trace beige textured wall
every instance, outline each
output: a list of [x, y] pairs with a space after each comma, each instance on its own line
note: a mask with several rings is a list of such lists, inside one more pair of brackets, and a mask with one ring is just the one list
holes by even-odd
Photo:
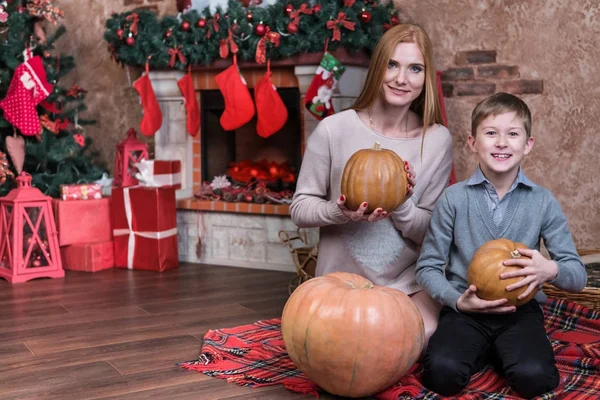
[[[72, 83], [76, 83], [88, 91], [86, 102], [88, 110], [82, 117], [98, 120], [96, 124], [85, 128], [85, 133], [93, 139], [95, 148], [100, 152], [101, 156], [112, 172], [117, 143], [123, 139], [127, 130], [132, 126], [138, 130], [142, 115], [138, 95], [128, 82], [125, 69], [120, 67], [111, 60], [106, 43], [103, 39], [105, 21], [112, 13], [128, 11], [136, 5], [124, 6], [124, 0], [55, 0], [55, 5], [65, 12], [65, 18], [61, 21], [68, 31], [57, 43], [55, 52], [75, 56], [76, 68], [59, 83], [68, 88]], [[162, 12], [175, 13], [175, 1], [158, 1], [151, 2]], [[130, 70], [132, 82], [139, 76], [138, 72]], [[47, 24], [46, 28], [51, 31], [52, 25]]]
[[[530, 178], [552, 190], [565, 210], [578, 246], [600, 248], [600, 136], [596, 133], [600, 124], [600, 16], [597, 0], [395, 0], [403, 12], [403, 19], [419, 23], [429, 32], [434, 43], [437, 67], [442, 70], [454, 66], [454, 54], [467, 50], [496, 50], [498, 63], [519, 66], [521, 77], [544, 80], [544, 95], [523, 95], [534, 113], [534, 132], [537, 142], [524, 167]], [[122, 12], [134, 6], [124, 6], [124, 0], [56, 0], [56, 4], [65, 11], [65, 24], [69, 32], [59, 42], [58, 51], [76, 56], [77, 68], [63, 83], [66, 87], [73, 81], [88, 90], [88, 115], [97, 119], [99, 123], [85, 131], [95, 140], [95, 145], [112, 168], [116, 144], [130, 127], [140, 128], [141, 110], [137, 95], [127, 81], [125, 71], [111, 61], [102, 38], [105, 20], [113, 12]], [[455, 138], [456, 169], [459, 179], [467, 177], [473, 170], [476, 161], [466, 149], [470, 112], [480, 97], [454, 97], [446, 101], [449, 118], [449, 127]], [[161, 12], [175, 13], [175, 1], [145, 0], [142, 4], [158, 6]]]
[[[497, 50], [497, 63], [518, 66], [523, 79], [542, 79], [544, 83], [544, 94], [522, 96], [533, 111], [533, 135], [536, 140], [534, 148], [524, 163], [524, 170], [531, 179], [553, 191], [566, 214], [578, 247], [600, 248], [600, 100], [600, 13], [598, 0], [396, 0], [396, 4], [401, 8], [404, 21], [408, 20], [423, 26], [432, 37], [437, 68], [441, 70], [455, 66], [454, 57], [457, 52], [468, 50]], [[458, 179], [464, 179], [471, 174], [476, 164], [475, 159], [466, 147], [466, 138], [470, 129], [470, 113], [481, 97], [454, 97], [446, 100], [450, 128], [455, 140], [455, 158]]]

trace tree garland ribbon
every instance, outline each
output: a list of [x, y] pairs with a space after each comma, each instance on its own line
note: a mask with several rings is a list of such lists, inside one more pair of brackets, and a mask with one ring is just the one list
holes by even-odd
[[329, 20], [327, 23], [327, 28], [333, 30], [333, 34], [332, 41], [340, 41], [341, 39], [340, 25], [346, 29], [354, 31], [355, 27], [355, 23], [347, 20], [347, 15], [343, 12], [340, 11], [338, 14], [337, 19]]
[[230, 50], [232, 54], [236, 54], [238, 51], [238, 47], [233, 38], [233, 34], [231, 28], [229, 28], [228, 31], [228, 38], [226, 39], [221, 39], [220, 42], [220, 46], [219, 53], [221, 58], [227, 58]]
[[311, 15], [313, 14], [313, 9], [309, 7], [306, 3], [303, 3], [298, 10], [293, 11], [290, 15], [291, 20], [294, 25], [298, 25], [299, 23], [300, 17], [302, 14]]
[[266, 63], [266, 46], [268, 42], [272, 43], [277, 48], [280, 44], [281, 35], [279, 33], [272, 31], [268, 26], [264, 35], [259, 41], [257, 45], [255, 59], [257, 63], [262, 64]]
[[131, 23], [129, 29], [131, 33], [135, 36], [137, 36], [138, 32], [139, 21], [139, 17], [137, 13], [132, 13], [126, 17], [126, 21], [128, 21]]
[[184, 65], [188, 62], [186, 58], [181, 50], [181, 46], [177, 46], [179, 47], [169, 49], [168, 53], [170, 57], [169, 65], [171, 68], [174, 67], [176, 60], [178, 59], [180, 63]]

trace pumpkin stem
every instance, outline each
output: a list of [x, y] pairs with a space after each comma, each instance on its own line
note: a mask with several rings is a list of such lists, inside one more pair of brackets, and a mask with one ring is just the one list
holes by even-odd
[[521, 257], [521, 254], [516, 250], [514, 250], [510, 253], [512, 257], [513, 258], [517, 259]]
[[379, 151], [381, 150], [381, 146], [379, 142], [375, 142], [374, 147], [373, 145], [372, 150]]

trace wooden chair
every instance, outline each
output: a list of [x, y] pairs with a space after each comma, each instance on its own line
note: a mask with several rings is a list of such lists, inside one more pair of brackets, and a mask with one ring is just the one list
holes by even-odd
[[290, 250], [296, 269], [296, 275], [290, 282], [288, 288], [290, 294], [302, 283], [315, 276], [317, 260], [317, 245], [312, 246], [308, 245], [308, 239], [305, 231], [302, 231], [298, 228], [295, 236], [291, 236], [288, 232], [283, 230], [279, 232], [279, 238]]

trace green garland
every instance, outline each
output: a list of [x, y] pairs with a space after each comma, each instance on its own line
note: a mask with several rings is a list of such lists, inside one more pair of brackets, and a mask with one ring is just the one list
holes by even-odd
[[[107, 20], [104, 37], [115, 61], [125, 65], [141, 67], [149, 60], [150, 68], [161, 69], [173, 68], [184, 69], [189, 65], [207, 65], [222, 57], [219, 50], [232, 48], [228, 33], [239, 49], [238, 59], [255, 61], [260, 39], [266, 46], [266, 57], [273, 60], [289, 57], [300, 53], [323, 52], [326, 41], [331, 51], [341, 46], [352, 52], [361, 52], [371, 53], [378, 40], [389, 27], [400, 23], [391, 1], [384, 5], [372, 0], [319, 0], [311, 4], [306, 0], [281, 0], [268, 7], [243, 7], [239, 1], [230, 0], [227, 12], [218, 11], [212, 16], [208, 8], [199, 13], [195, 10], [176, 16], [164, 16], [161, 20], [152, 12], [143, 10], [114, 14]], [[340, 40], [333, 40], [332, 22], [341, 16], [353, 25], [353, 30], [339, 23]], [[311, 14], [300, 14], [299, 19], [294, 19], [294, 12], [304, 6], [310, 10]], [[269, 29], [272, 33], [266, 35], [261, 34]], [[229, 50], [226, 57], [231, 57]]]

